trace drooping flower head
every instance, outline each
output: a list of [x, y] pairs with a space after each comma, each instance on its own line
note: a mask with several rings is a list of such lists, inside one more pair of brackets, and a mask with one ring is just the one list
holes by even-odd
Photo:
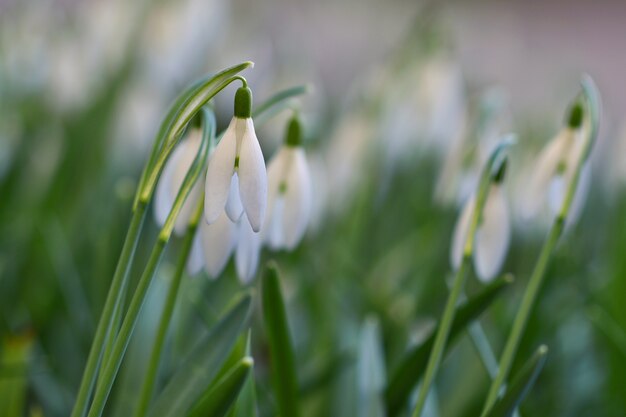
[[211, 224], [217, 220], [224, 209], [231, 220], [235, 222], [239, 220], [244, 211], [254, 233], [260, 231], [264, 220], [267, 201], [267, 176], [263, 155], [255, 131], [251, 116], [252, 94], [250, 89], [245, 85], [237, 90], [235, 97], [234, 116], [222, 139], [209, 159], [205, 187], [205, 216], [207, 223]]
[[[510, 240], [510, 223], [508, 206], [502, 183], [505, 176], [507, 164], [505, 160], [494, 175], [488, 193], [479, 222], [475, 237], [473, 256], [476, 273], [479, 279], [485, 282], [492, 280], [500, 270], [506, 257]], [[454, 269], [458, 269], [461, 265], [465, 243], [470, 227], [471, 219], [476, 206], [476, 195], [474, 194], [467, 201], [455, 226], [451, 250], [451, 263]]]
[[[555, 214], [561, 209], [567, 188], [578, 168], [578, 164], [584, 150], [585, 134], [583, 127], [584, 114], [582, 104], [577, 101], [569, 111], [566, 124], [552, 141], [546, 145], [540, 154], [529, 183], [527, 196], [524, 202], [523, 211], [524, 217], [534, 217], [547, 202], [551, 210]], [[575, 194], [568, 222], [574, 222], [580, 214], [590, 181], [590, 169], [588, 161], [582, 168], [580, 182]]]
[[312, 199], [312, 190], [310, 173], [304, 150], [302, 146], [302, 125], [298, 116], [294, 114], [287, 126], [284, 144], [268, 165], [268, 212], [266, 219], [265, 241], [274, 249], [293, 249], [301, 240], [305, 232], [310, 219]]

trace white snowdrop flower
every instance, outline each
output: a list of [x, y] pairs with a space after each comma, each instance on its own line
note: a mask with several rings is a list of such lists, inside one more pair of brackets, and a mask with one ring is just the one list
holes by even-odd
[[[509, 211], [504, 191], [501, 185], [507, 165], [503, 165], [495, 176], [494, 181], [490, 188], [476, 232], [474, 244], [474, 251], [473, 255], [475, 268], [478, 278], [484, 282], [492, 280], [500, 270], [508, 251], [511, 230], [510, 226]], [[454, 269], [458, 269], [462, 261], [465, 242], [469, 231], [471, 221], [476, 204], [476, 196], [474, 193], [466, 203], [457, 222], [454, 230], [451, 251], [451, 263]]]
[[199, 236], [201, 244], [201, 251], [205, 270], [211, 278], [217, 278], [224, 269], [235, 247], [237, 240], [237, 225], [230, 220], [224, 211], [222, 212], [216, 221], [210, 225], [202, 221], [199, 228]]
[[235, 264], [237, 273], [241, 282], [245, 284], [250, 283], [254, 277], [258, 268], [259, 261], [262, 242], [262, 238], [261, 233], [254, 232], [249, 221], [242, 217], [238, 224]]
[[[523, 202], [522, 213], [526, 218], [535, 217], [546, 203], [555, 215], [559, 212], [563, 203], [567, 189], [577, 169], [584, 147], [583, 110], [581, 105], [577, 103], [571, 109], [568, 122], [551, 142], [542, 150], [529, 182], [526, 197]], [[590, 167], [588, 161], [582, 168], [580, 179], [569, 214], [567, 222], [571, 224], [576, 220], [582, 210], [590, 182]]]
[[308, 165], [302, 144], [301, 133], [301, 124], [298, 117], [294, 116], [289, 122], [286, 133], [285, 144], [268, 165], [268, 201], [267, 222], [264, 226], [264, 239], [272, 249], [285, 249], [292, 250], [301, 241], [311, 217], [312, 191], [310, 174]]
[[198, 274], [202, 271], [204, 264], [204, 258], [202, 250], [200, 235], [196, 233], [193, 240], [191, 249], [188, 258], [186, 266], [187, 273], [191, 276], [194, 276]]
[[[235, 98], [235, 107], [234, 116], [222, 139], [209, 159], [205, 187], [205, 215], [207, 223], [211, 224], [217, 220], [225, 207], [232, 221], [237, 222], [243, 211], [254, 232], [259, 232], [264, 219], [267, 202], [267, 175], [263, 155], [255, 131], [251, 116], [252, 94], [250, 89], [245, 86], [238, 89]], [[227, 202], [231, 198], [227, 208]]]
[[[166, 163], [164, 167], [156, 189], [155, 200], [155, 215], [157, 223], [162, 226], [165, 222], [173, 206], [174, 202], [188, 172], [194, 161], [202, 143], [202, 133], [200, 129], [193, 129], [178, 145], [172, 153]], [[178, 235], [184, 234], [202, 193], [202, 181], [198, 180], [192, 188], [183, 205], [174, 225], [174, 232]]]

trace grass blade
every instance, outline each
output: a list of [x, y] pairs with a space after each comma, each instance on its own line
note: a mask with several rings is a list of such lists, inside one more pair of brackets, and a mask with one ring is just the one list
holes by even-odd
[[248, 377], [253, 366], [253, 359], [247, 356], [242, 359], [225, 375], [215, 384], [210, 386], [206, 393], [200, 399], [188, 415], [190, 417], [224, 417], [238, 397]]
[[[425, 342], [411, 350], [401, 362], [392, 375], [385, 391], [385, 400], [388, 416], [395, 416], [404, 408], [412, 391], [417, 385], [426, 367], [434, 341], [437, 329], [433, 329], [433, 333]], [[451, 328], [449, 340], [446, 351], [450, 349], [452, 342], [466, 329], [468, 325], [480, 316], [495, 300], [502, 290], [513, 282], [513, 277], [509, 274], [491, 283], [478, 294], [459, 306]]]
[[285, 307], [280, 287], [278, 270], [274, 263], [270, 263], [266, 268], [262, 284], [262, 301], [264, 320], [270, 351], [272, 375], [272, 381], [278, 407], [278, 414], [282, 416], [299, 417], [298, 396], [298, 387], [294, 355], [289, 333]]
[[547, 346], [541, 345], [530, 359], [526, 363], [513, 380], [506, 392], [495, 404], [488, 416], [491, 417], [510, 417], [523, 400], [534, 384], [546, 361], [548, 350]]
[[178, 417], [186, 414], [202, 395], [205, 388], [211, 384], [236, 342], [239, 335], [248, 321], [250, 313], [251, 295], [246, 295], [209, 333], [198, 342], [184, 363], [174, 375], [151, 407], [148, 416], [153, 417]]

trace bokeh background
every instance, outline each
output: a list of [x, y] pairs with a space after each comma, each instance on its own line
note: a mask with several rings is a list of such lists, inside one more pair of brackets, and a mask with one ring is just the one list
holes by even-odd
[[[25, 415], [68, 415], [128, 223], [131, 199], [157, 127], [172, 99], [195, 78], [246, 59], [256, 63], [246, 75], [258, 101], [292, 85], [309, 84], [313, 91], [300, 101], [316, 194], [314, 221], [302, 246], [294, 253], [264, 253], [264, 259], [276, 258], [284, 271], [289, 310], [307, 415], [353, 416], [359, 412], [355, 360], [360, 330], [365, 318], [375, 317], [381, 324], [385, 361], [389, 374], [410, 345], [418, 341], [440, 314], [447, 294], [450, 237], [461, 203], [471, 190], [486, 153], [501, 134], [514, 131], [518, 136], [507, 184], [514, 225], [513, 241], [504, 269], [516, 275], [516, 282], [481, 320], [496, 352], [500, 352], [545, 233], [548, 216], [533, 222], [523, 221], [516, 211], [524, 197], [524, 185], [538, 151], [557, 132], [583, 72], [592, 75], [603, 95], [604, 111], [599, 140], [592, 156], [593, 184], [580, 219], [560, 245], [520, 350], [521, 362], [542, 342], [551, 348], [548, 364], [521, 410], [523, 416], [617, 416], [626, 413], [626, 193], [626, 132], [622, 117], [626, 110], [625, 1], [436, 1], [272, 0], [263, 2], [208, 0], [0, 0], [0, 398], [16, 398]], [[167, 376], [190, 342], [212, 322], [239, 288], [232, 264], [217, 282], [204, 277], [186, 280], [169, 346]], [[476, 416], [489, 383], [469, 340], [462, 339], [443, 366], [432, 416]], [[177, 245], [176, 240], [153, 288], [107, 413], [123, 416], [128, 414], [149, 347], [140, 341], [153, 333]], [[271, 415], [272, 401], [266, 387], [268, 366], [261, 327], [255, 334], [260, 414]], [[258, 129], [264, 151], [269, 157], [282, 138], [287, 112]], [[231, 118], [233, 89], [228, 88], [215, 102], [221, 127]], [[156, 229], [152, 224], [138, 258], [145, 257]], [[472, 277], [467, 293], [476, 292], [482, 285]], [[332, 367], [323, 385], [317, 378]]]

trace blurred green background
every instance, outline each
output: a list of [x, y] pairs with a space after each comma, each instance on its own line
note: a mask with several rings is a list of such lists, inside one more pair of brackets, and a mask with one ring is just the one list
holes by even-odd
[[[317, 2], [296, 1], [148, 0], [0, 0], [0, 404], [8, 404], [0, 415], [68, 416], [127, 227], [134, 190], [158, 125], [173, 97], [197, 77], [243, 60], [255, 60], [256, 68], [245, 73], [258, 101], [283, 88], [308, 82], [314, 89], [300, 104], [306, 124], [307, 144], [316, 192], [313, 223], [303, 243], [294, 253], [264, 253], [263, 259], [276, 258], [281, 268], [306, 416], [358, 416], [357, 352], [362, 324], [370, 316], [379, 322], [388, 376], [409, 346], [418, 342], [439, 317], [447, 296], [450, 239], [459, 208], [494, 137], [512, 130], [518, 134], [507, 185], [514, 222], [513, 240], [503, 271], [512, 272], [517, 280], [481, 319], [496, 354], [500, 352], [545, 234], [546, 221], [526, 222], [517, 215], [528, 171], [540, 148], [556, 133], [583, 70], [595, 78], [605, 101], [600, 140], [592, 156], [593, 185], [580, 220], [561, 242], [521, 346], [516, 370], [541, 342], [551, 347], [547, 365], [521, 410], [523, 416], [617, 416], [626, 413], [626, 173], [623, 160], [626, 144], [621, 118], [626, 108], [626, 85], [623, 81], [626, 4], [622, 2], [461, 1], [443, 2], [324, 0]], [[184, 282], [165, 356], [163, 380], [241, 289], [231, 264], [216, 282], [201, 276]], [[470, 342], [464, 336], [447, 359], [438, 378], [434, 416], [476, 416], [490, 382]], [[144, 371], [150, 346], [141, 339], [153, 334], [179, 242], [174, 238], [146, 305], [115, 388], [108, 415], [127, 416]], [[258, 306], [253, 317], [253, 349], [260, 415], [272, 415], [266, 347]], [[287, 113], [266, 124], [258, 133], [266, 158], [279, 145]], [[220, 131], [229, 122], [234, 88], [228, 88], [215, 101]], [[151, 219], [137, 259], [145, 260], [157, 230]], [[466, 293], [475, 294], [483, 286], [471, 276]]]

